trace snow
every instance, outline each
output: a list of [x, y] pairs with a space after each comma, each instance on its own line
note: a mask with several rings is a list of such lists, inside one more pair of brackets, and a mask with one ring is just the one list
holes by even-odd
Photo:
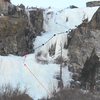
[[[86, 8], [70, 9], [66, 9], [68, 8], [61, 10], [57, 11], [57, 9], [55, 10], [51, 8], [46, 9], [44, 13], [44, 28], [46, 32], [41, 35], [43, 36], [38, 36], [36, 39], [34, 44], [35, 48], [45, 43], [46, 41], [50, 39], [47, 43], [41, 47], [37, 50], [36, 49], [36, 53], [40, 52], [40, 50], [43, 54], [41, 55], [43, 58], [44, 52], [46, 56], [47, 55], [45, 58], [45, 60], [50, 60], [50, 59], [52, 60], [52, 57], [49, 56], [49, 50], [51, 47], [51, 46], [56, 44], [54, 57], [53, 59], [55, 59], [59, 56], [61, 55], [61, 47], [62, 45], [62, 49], [63, 53], [62, 51], [63, 55], [62, 53], [64, 59], [67, 60], [68, 60], [68, 55], [67, 57], [68, 51], [67, 49], [64, 49], [64, 44], [66, 43], [67, 45], [67, 35], [66, 31], [68, 31], [68, 32], [72, 29], [74, 29], [79, 25], [83, 22], [82, 21], [88, 18], [88, 21], [90, 21], [94, 13], [97, 11], [98, 7], [90, 7], [92, 8], [88, 7], [90, 8]], [[50, 40], [51, 37], [54, 36], [53, 38], [51, 39]], [[54, 34], [55, 34], [57, 35], [55, 37]], [[60, 33], [62, 34], [59, 34]]]
[[[24, 65], [25, 64], [27, 64], [28, 67], [37, 78], [43, 85], [47, 90], [51, 92], [53, 89], [54, 86], [57, 90], [57, 80], [53, 78], [55, 74], [59, 72], [60, 67], [56, 64], [45, 64], [45, 65], [37, 63], [35, 59], [35, 55], [33, 54], [31, 54], [26, 56], [26, 60], [24, 55], [24, 57], [10, 56], [5, 57], [1, 56], [0, 57], [0, 86], [4, 85], [5, 84], [11, 84], [11, 86], [16, 87], [18, 83], [23, 91], [26, 87], [28, 90], [28, 94], [36, 100], [39, 98], [43, 98], [41, 97], [49, 95], [47, 91], [42, 87], [36, 79], [36, 78], [32, 76], [32, 75], [29, 71]], [[63, 72], [67, 71], [66, 72], [63, 76], [64, 77], [66, 77], [67, 83], [70, 82], [70, 73], [67, 68], [66, 66], [63, 70], [65, 71]], [[64, 85], [66, 85], [66, 82], [64, 82]]]
[[[46, 44], [40, 47], [41, 48], [36, 49], [34, 54], [29, 54], [23, 57], [11, 55], [7, 56], [0, 56], [0, 86], [7, 84], [11, 84], [11, 86], [16, 87], [18, 83], [19, 85], [20, 83], [21, 90], [25, 90], [23, 89], [26, 88], [28, 89], [28, 94], [35, 100], [44, 96], [47, 96], [54, 88], [57, 89], [57, 81], [54, 77], [60, 72], [60, 65], [56, 64], [53, 63], [55, 59], [61, 55], [61, 48], [62, 50], [62, 55], [66, 62], [68, 59], [68, 55], [67, 57], [68, 51], [68, 49], [64, 48], [64, 44], [66, 43], [67, 45], [67, 35], [66, 31], [70, 30], [68, 29], [74, 29], [76, 25], [77, 26], [83, 22], [81, 21], [87, 18], [90, 21], [93, 15], [96, 11], [99, 8], [97, 7], [92, 7], [94, 8], [75, 9], [64, 9], [59, 11], [52, 9], [46, 9], [44, 13], [44, 28], [46, 32], [41, 34], [43, 35], [41, 36], [37, 36], [37, 37], [34, 43], [35, 48], [43, 44]], [[68, 70], [68, 68], [66, 65], [63, 69], [63, 73], [62, 77], [64, 84], [64, 86], [69, 85], [69, 84], [71, 80], [71, 74]], [[55, 54], [52, 56], [49, 55], [49, 49], [53, 46], [51, 45], [55, 45]], [[42, 56], [38, 58], [36, 55], [40, 52], [42, 52]], [[44, 61], [44, 64], [39, 63], [39, 62], [37, 59]], [[27, 10], [28, 18], [30, 19], [29, 17], [29, 13]], [[60, 33], [61, 31], [61, 34], [57, 34]]]
[[[76, 26], [82, 23], [82, 20], [86, 19], [87, 17], [89, 21], [90, 21], [93, 15], [96, 11], [98, 8], [99, 7], [92, 7], [90, 8], [86, 8], [72, 9], [66, 9], [68, 8], [58, 11], [54, 11], [54, 12], [47, 9], [47, 11], [45, 11], [44, 18], [45, 19], [44, 24], [44, 28], [46, 31], [47, 32], [51, 32], [55, 33], [67, 31], [67, 30], [75, 28], [75, 26]], [[66, 18], [68, 18], [68, 21], [66, 21]], [[48, 14], [49, 13], [51, 14]]]

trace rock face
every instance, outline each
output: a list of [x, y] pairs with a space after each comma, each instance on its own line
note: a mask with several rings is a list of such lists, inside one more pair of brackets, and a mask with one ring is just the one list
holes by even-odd
[[[88, 82], [90, 84], [90, 88], [92, 92], [94, 90], [94, 86], [95, 86], [98, 80], [97, 77], [98, 79], [97, 72], [98, 74], [97, 69], [99, 69], [100, 65], [99, 57], [95, 54], [95, 48], [92, 53], [90, 58], [87, 58], [86, 63], [85, 61], [84, 67], [81, 74], [80, 80], [83, 86], [85, 85], [86, 86]], [[96, 86], [96, 89], [100, 89], [100, 87]], [[99, 80], [100, 80], [100, 79], [99, 78]]]
[[[88, 83], [91, 84], [91, 82], [89, 81], [91, 76], [93, 78], [93, 81], [92, 82], [95, 80], [96, 83], [96, 78], [95, 78], [97, 73], [96, 72], [97, 69], [99, 69], [100, 65], [98, 65], [98, 62], [99, 62], [99, 57], [100, 57], [100, 45], [99, 45], [100, 44], [100, 7], [94, 15], [92, 19], [90, 22], [87, 22], [87, 20], [83, 21], [83, 23], [80, 25], [76, 29], [71, 31], [70, 36], [71, 38], [70, 37], [68, 42], [69, 42], [69, 47], [68, 47], [68, 50], [69, 50], [70, 65], [71, 64], [71, 66], [73, 66], [73, 70], [72, 70], [74, 74], [73, 74], [73, 79], [77, 82], [77, 81], [80, 81], [81, 80], [81, 84], [83, 80], [82, 80], [81, 75], [82, 77], [85, 77], [85, 76], [84, 76], [86, 74], [87, 75], [86, 77], [87, 77], [87, 79], [84, 79], [85, 81], [84, 83]], [[92, 73], [92, 70], [91, 69], [94, 69], [95, 71], [93, 72], [94, 74], [93, 75], [94, 75], [94, 77], [92, 76], [91, 72]], [[90, 85], [91, 89], [93, 89], [93, 86], [91, 87], [91, 85]], [[87, 73], [91, 73], [88, 76]], [[85, 73], [86, 70], [89, 72]], [[84, 75], [82, 73], [85, 73]], [[84, 69], [86, 69], [85, 71]], [[88, 61], [88, 64], [87, 64]], [[85, 84], [86, 87], [86, 84]], [[95, 61], [93, 62], [93, 61]], [[86, 80], [88, 80], [86, 81]], [[75, 76], [76, 75], [76, 76]], [[100, 80], [100, 79], [99, 79]]]
[[9, 4], [10, 6], [10, 0], [0, 0], [0, 11], [7, 11], [8, 9]]
[[30, 11], [30, 20], [32, 24], [33, 30], [36, 32], [34, 33], [38, 33], [35, 35], [42, 35], [40, 34], [42, 30], [43, 32], [43, 10], [41, 9], [35, 8], [33, 8], [37, 10], [34, 10]]
[[90, 1], [92, 2], [87, 2], [86, 5], [87, 7], [91, 7], [100, 6], [100, 1]]
[[[10, 16], [9, 15], [7, 16], [0, 17], [0, 55], [9, 55], [7, 54], [23, 55], [28, 53], [32, 53], [33, 51], [33, 41], [38, 34], [39, 36], [39, 33], [43, 30], [42, 25], [43, 27], [43, 14], [42, 12], [40, 13], [41, 10], [37, 9], [39, 10], [32, 11], [37, 13], [31, 13], [30, 19], [34, 18], [32, 17], [33, 15], [35, 19], [38, 19], [34, 21], [36, 22], [31, 21], [33, 20], [30, 21], [33, 26], [31, 29], [28, 18], [22, 14], [18, 15], [18, 14]], [[36, 26], [39, 25], [40, 25], [40, 27]]]
[[[21, 55], [22, 53], [22, 56], [24, 52], [31, 52], [32, 47], [27, 47], [29, 46], [28, 42], [28, 40], [30, 44], [31, 43], [32, 45], [31, 40], [29, 40], [28, 34], [31, 34], [29, 31], [28, 23], [25, 19], [21, 18], [20, 19], [18, 18], [2, 17], [4, 18], [0, 18], [0, 54], [3, 55], [12, 54], [16, 54]], [[26, 32], [28, 31], [29, 33]]]

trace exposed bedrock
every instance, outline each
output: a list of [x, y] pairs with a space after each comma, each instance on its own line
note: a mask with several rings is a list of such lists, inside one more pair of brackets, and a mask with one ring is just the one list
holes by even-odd
[[[80, 81], [82, 85], [84, 83], [86, 87], [86, 83], [89, 84], [89, 89], [90, 87], [93, 91], [95, 85], [96, 85], [97, 80], [99, 83], [100, 77], [98, 80], [97, 74], [100, 73], [99, 71], [100, 67], [99, 61], [100, 55], [100, 8], [99, 8], [92, 18], [90, 22], [88, 22], [88, 19], [84, 20], [82, 24], [78, 26], [75, 30], [73, 30], [68, 34], [70, 34], [70, 38], [68, 40], [68, 45], [70, 46], [68, 46], [70, 63], [71, 66], [69, 68], [74, 74], [73, 73], [73, 78], [75, 82], [72, 82], [76, 84], [76, 82], [79, 83], [78, 81]], [[90, 84], [93, 82], [95, 84]], [[98, 69], [98, 73], [97, 71]], [[87, 79], [84, 79], [85, 78]]]
[[[41, 31], [43, 31], [43, 10], [41, 9], [37, 9], [36, 7], [34, 11], [34, 9], [30, 11], [30, 15], [29, 18], [30, 16], [29, 20], [27, 15], [26, 17], [24, 10], [20, 11], [19, 12], [15, 10], [11, 10], [12, 9], [14, 8], [12, 8], [9, 10], [13, 11], [15, 12], [9, 14], [5, 16], [1, 16], [0, 19], [0, 55], [6, 55], [11, 54], [20, 55], [24, 55], [30, 53], [34, 52], [33, 51], [33, 42], [36, 36], [39, 35], [40, 35]], [[30, 26], [30, 22], [31, 24], [33, 26]], [[13, 7], [15, 8], [15, 6]]]

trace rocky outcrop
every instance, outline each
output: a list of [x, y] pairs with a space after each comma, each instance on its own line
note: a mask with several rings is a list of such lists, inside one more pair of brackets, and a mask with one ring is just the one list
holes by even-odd
[[91, 2], [87, 2], [86, 5], [87, 7], [91, 7], [100, 6], [100, 1], [89, 1]]
[[100, 6], [99, 8], [92, 18], [92, 19], [88, 24], [88, 29], [95, 30], [100, 30]]
[[10, 0], [0, 0], [0, 11], [6, 11], [7, 13], [8, 7], [10, 4]]
[[33, 26], [31, 27], [29, 23], [29, 21], [26, 15], [21, 12], [23, 11], [14, 13], [11, 15], [12, 14], [5, 16], [1, 16], [0, 19], [0, 55], [6, 55], [11, 54], [20, 55], [24, 55], [30, 53], [34, 52], [33, 51], [33, 41], [37, 35], [41, 34], [40, 33], [43, 29], [43, 12], [41, 12], [41, 10], [37, 9], [39, 10], [35, 9], [37, 10], [30, 11], [30, 21]]
[[[12, 18], [5, 16], [7, 17], [0, 18], [0, 54], [2, 55], [13, 54], [22, 55], [26, 52], [31, 52], [32, 50], [32, 46], [31, 48], [32, 42], [30, 41], [33, 41], [29, 39], [29, 34], [31, 34], [29, 30], [28, 23], [25, 19], [21, 18]], [[30, 43], [30, 47], [29, 45]]]
[[33, 8], [36, 10], [31, 10], [30, 13], [30, 20], [32, 24], [33, 30], [36, 32], [34, 33], [38, 33], [35, 35], [41, 35], [41, 31], [43, 31], [43, 9]]
[[[68, 48], [69, 52], [68, 56], [69, 54], [70, 63], [73, 69], [74, 70], [72, 70], [74, 74], [73, 73], [73, 78], [76, 82], [79, 81], [82, 74], [84, 67], [85, 69], [90, 71], [89, 73], [91, 73], [91, 68], [92, 67], [92, 68], [98, 70], [95, 68], [100, 68], [98, 67], [97, 67], [96, 63], [100, 61], [98, 60], [100, 56], [100, 44], [99, 46], [100, 42], [100, 7], [94, 15], [91, 21], [89, 22], [86, 20], [74, 30], [71, 31], [69, 41], [68, 40], [69, 44]], [[95, 61], [93, 66], [93, 64], [90, 63], [94, 61]], [[96, 60], [95, 56], [97, 56], [98, 59]], [[89, 62], [87, 66], [86, 62]], [[89, 78], [91, 75], [93, 74], [89, 74]], [[88, 75], [87, 77], [88, 79], [86, 80], [89, 80]], [[94, 56], [93, 54], [94, 51]], [[90, 67], [88, 66], [92, 66], [91, 67]], [[96, 75], [95, 73], [94, 76]], [[84, 75], [83, 77], [85, 77]]]

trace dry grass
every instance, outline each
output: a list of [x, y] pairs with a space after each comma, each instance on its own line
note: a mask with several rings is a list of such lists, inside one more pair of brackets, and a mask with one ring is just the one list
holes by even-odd
[[2, 86], [0, 89], [0, 100], [34, 100], [30, 97], [29, 96], [27, 93], [27, 90], [21, 91], [19, 86], [14, 89], [9, 85], [5, 85], [7, 86]]
[[48, 99], [40, 99], [42, 100], [100, 100], [100, 92], [97, 96], [97, 94], [90, 93], [86, 93], [82, 91], [79, 89], [71, 89], [65, 88], [67, 89], [64, 89], [58, 92], [53, 92], [52, 97], [50, 99], [46, 98]]

